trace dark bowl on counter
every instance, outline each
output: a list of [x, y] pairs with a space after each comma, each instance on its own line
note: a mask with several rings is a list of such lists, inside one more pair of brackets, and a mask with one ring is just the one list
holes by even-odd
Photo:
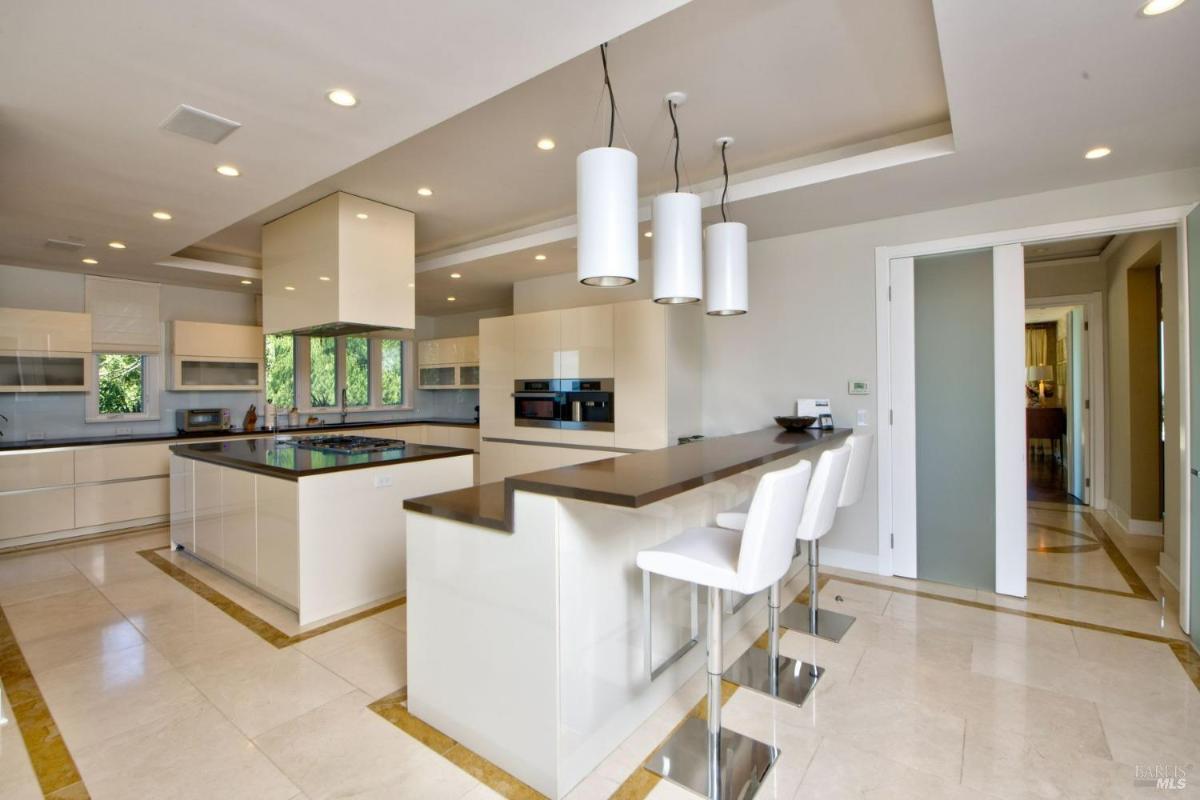
[[799, 432], [805, 430], [817, 422], [817, 418], [810, 416], [775, 416], [775, 422], [789, 432]]

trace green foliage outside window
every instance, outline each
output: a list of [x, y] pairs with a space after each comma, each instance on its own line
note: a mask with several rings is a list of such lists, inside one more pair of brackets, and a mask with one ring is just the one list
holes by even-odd
[[142, 413], [144, 409], [144, 363], [143, 356], [138, 354], [118, 354], [98, 354], [98, 409], [100, 414], [127, 414]]
[[401, 405], [403, 400], [403, 342], [399, 340], [383, 339], [381, 343], [382, 354], [381, 365], [381, 404], [386, 405]]
[[266, 396], [267, 402], [279, 408], [288, 409], [294, 405], [295, 390], [294, 379], [295, 374], [293, 338], [290, 334], [276, 334], [267, 336], [265, 344], [266, 356], [267, 390]]
[[369, 340], [364, 337], [348, 337], [345, 341], [347, 406], [365, 406], [369, 404], [370, 396], [369, 367]]
[[311, 337], [309, 341], [310, 349], [310, 395], [312, 407], [332, 407], [337, 403], [336, 392], [336, 337]]

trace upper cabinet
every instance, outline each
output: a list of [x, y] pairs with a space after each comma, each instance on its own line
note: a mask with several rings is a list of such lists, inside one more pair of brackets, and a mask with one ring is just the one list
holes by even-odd
[[89, 390], [91, 373], [89, 362], [92, 346], [92, 320], [89, 314], [81, 313], [24, 309], [2, 308], [0, 312], [0, 392], [83, 392]]
[[470, 336], [427, 340], [417, 342], [418, 368], [418, 389], [444, 389], [479, 388], [479, 336]]
[[560, 311], [559, 371], [555, 377], [566, 378], [614, 378], [614, 305], [602, 305], [568, 309]]
[[560, 352], [561, 332], [560, 327], [561, 311], [546, 311], [516, 315], [514, 331], [515, 346], [514, 359], [515, 380], [548, 379], [560, 377]]
[[260, 391], [263, 386], [263, 336], [262, 327], [186, 321], [174, 321], [170, 323], [171, 335], [171, 371], [170, 389], [180, 391]]

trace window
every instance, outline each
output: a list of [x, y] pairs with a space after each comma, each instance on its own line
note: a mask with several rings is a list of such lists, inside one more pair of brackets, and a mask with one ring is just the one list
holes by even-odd
[[278, 408], [288, 409], [295, 405], [295, 366], [294, 337], [289, 334], [275, 334], [266, 336], [265, 348], [267, 380], [266, 402]]
[[347, 337], [345, 341], [345, 360], [346, 370], [345, 375], [346, 405], [351, 406], [368, 406], [370, 402], [370, 367], [369, 340], [365, 337]]
[[309, 337], [310, 359], [310, 400], [312, 408], [332, 407], [336, 404], [337, 380], [337, 340], [333, 337]]
[[96, 355], [98, 371], [97, 381], [98, 409], [99, 415], [143, 414], [145, 406], [145, 357], [139, 354], [112, 353]]
[[398, 406], [404, 403], [403, 381], [404, 371], [404, 341], [387, 339], [379, 342], [381, 350], [381, 360], [380, 379], [381, 389], [380, 404], [386, 406]]

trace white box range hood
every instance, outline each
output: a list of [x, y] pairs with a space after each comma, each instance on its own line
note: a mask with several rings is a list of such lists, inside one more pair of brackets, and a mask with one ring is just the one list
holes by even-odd
[[263, 226], [263, 325], [265, 333], [294, 333], [331, 336], [385, 330], [412, 330], [415, 326], [415, 217], [412, 212], [338, 191]]

